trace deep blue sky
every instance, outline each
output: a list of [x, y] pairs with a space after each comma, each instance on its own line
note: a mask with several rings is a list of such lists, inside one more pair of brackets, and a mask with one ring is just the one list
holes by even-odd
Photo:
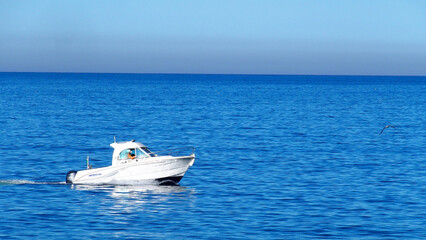
[[261, 0], [257, 1], [243, 0], [179, 0], [126, 1], [86, 0], [18, 1], [0, 0], [0, 71], [85, 72], [193, 73], [289, 74], [339, 74], [374, 75], [426, 75], [426, 0], [303, 0], [285, 1]]

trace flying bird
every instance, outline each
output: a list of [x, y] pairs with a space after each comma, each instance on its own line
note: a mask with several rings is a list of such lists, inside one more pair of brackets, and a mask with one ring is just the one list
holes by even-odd
[[395, 128], [395, 127], [391, 125], [386, 125], [388, 126], [385, 126], [382, 130], [379, 135], [381, 135], [385, 129], [389, 128], [390, 127]]

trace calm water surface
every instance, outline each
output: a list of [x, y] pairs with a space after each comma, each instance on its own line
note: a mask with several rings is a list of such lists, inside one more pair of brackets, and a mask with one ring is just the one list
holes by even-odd
[[[346, 239], [426, 239], [426, 77], [249, 76], [231, 75], [139, 75], [117, 74], [29, 74], [0, 73], [0, 239], [191, 239], [290, 239], [313, 238]], [[111, 160], [113, 135], [120, 141], [135, 139], [156, 150], [188, 146], [196, 146], [197, 160], [178, 186], [157, 186], [153, 184], [134, 186], [73, 186], [64, 184], [66, 171], [84, 169], [86, 156], [90, 154], [94, 167], [108, 166]], [[387, 128], [380, 136], [381, 129], [390, 123], [397, 128]]]

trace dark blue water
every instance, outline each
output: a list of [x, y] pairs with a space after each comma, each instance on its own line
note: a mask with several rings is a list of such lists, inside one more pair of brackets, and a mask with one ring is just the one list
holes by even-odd
[[[355, 239], [426, 239], [426, 77], [287, 76], [79, 74], [26, 74], [0, 73], [0, 239], [7, 239], [210, 239], [298, 239], [302, 238]], [[109, 146], [115, 135], [118, 141], [135, 139], [156, 150], [188, 146], [196, 147], [197, 159], [178, 186], [141, 185], [137, 186], [73, 186], [63, 184], [67, 171], [84, 169], [86, 156], [90, 154], [94, 167], [110, 165], [112, 150]], [[387, 128], [380, 136], [381, 129], [389, 123], [397, 128]]]

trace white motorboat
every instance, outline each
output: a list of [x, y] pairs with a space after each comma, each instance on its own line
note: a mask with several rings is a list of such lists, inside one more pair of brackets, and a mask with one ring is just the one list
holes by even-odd
[[182, 178], [186, 172], [193, 164], [195, 160], [194, 148], [192, 148], [192, 154], [185, 156], [172, 156], [179, 153], [181, 149], [169, 150], [152, 153], [144, 144], [132, 140], [127, 142], [115, 142], [109, 145], [114, 148], [111, 166], [98, 168], [92, 168], [89, 163], [89, 159], [87, 159], [87, 169], [78, 171], [69, 171], [66, 176], [66, 183], [73, 184], [97, 184], [132, 185], [154, 180], [161, 185], [173, 185], [178, 183]]

